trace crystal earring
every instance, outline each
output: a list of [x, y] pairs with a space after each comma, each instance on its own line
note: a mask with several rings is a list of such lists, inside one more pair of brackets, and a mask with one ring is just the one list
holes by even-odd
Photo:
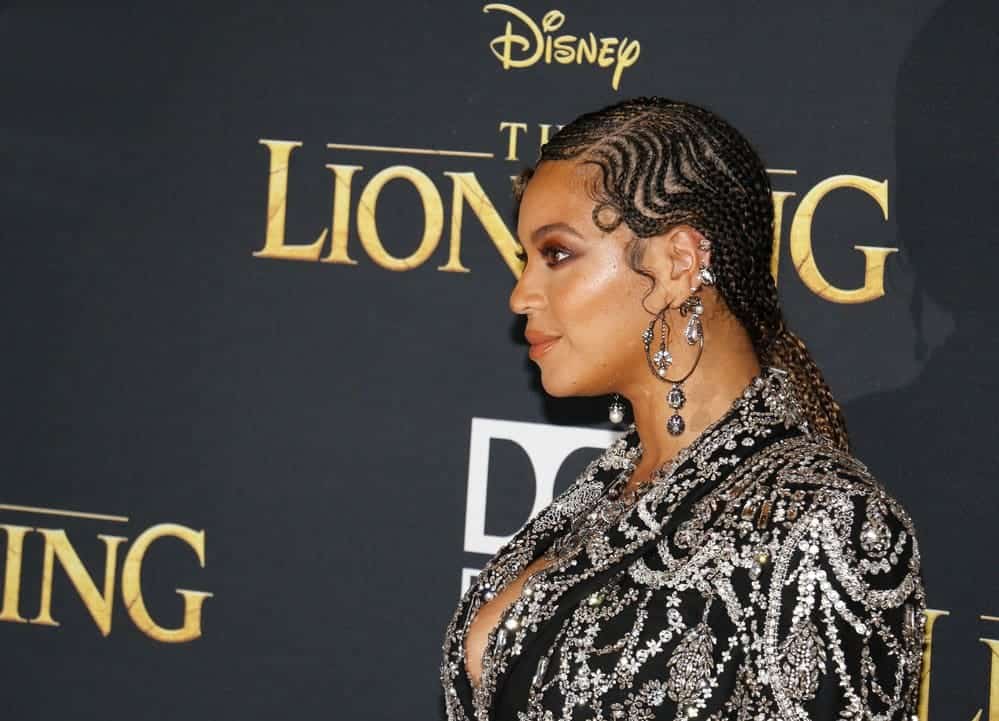
[[647, 357], [654, 337], [654, 329], [656, 321], [660, 322], [660, 339], [659, 350], [649, 359], [651, 371], [661, 378], [665, 378], [673, 360], [668, 348], [668, 342], [670, 334], [670, 328], [664, 317], [669, 307], [667, 307], [654, 317], [642, 335]]
[[684, 333], [685, 340], [690, 345], [695, 345], [702, 339], [703, 333], [703, 329], [701, 321], [701, 316], [703, 312], [703, 305], [695, 289], [690, 296], [680, 305], [680, 312], [681, 316], [689, 316]]
[[623, 421], [624, 417], [625, 408], [618, 393], [614, 393], [612, 401], [609, 408], [609, 420], [615, 424], [619, 424]]
[[[678, 307], [682, 317], [690, 316], [684, 331], [684, 337], [688, 344], [697, 346], [697, 354], [690, 370], [680, 378], [674, 379], [667, 377], [667, 370], [672, 363], [672, 357], [668, 350], [669, 326], [665, 321], [665, 314], [670, 309], [668, 305], [654, 317], [642, 335], [647, 361], [652, 372], [659, 379], [673, 384], [667, 395], [667, 403], [672, 412], [666, 423], [667, 431], [674, 436], [680, 436], [685, 430], [685, 421], [678, 411], [685, 405], [686, 397], [682, 385], [696, 369], [702, 354], [704, 341], [700, 315], [703, 311], [703, 306], [695, 291]], [[654, 338], [654, 326], [658, 318], [662, 328], [659, 351], [653, 356], [648, 355]]]
[[[698, 278], [704, 286], [713, 286], [716, 281], [714, 272], [705, 262], [700, 262], [699, 267]], [[699, 249], [705, 252], [710, 252], [712, 246], [711, 241], [706, 238], [702, 238], [698, 244]], [[692, 287], [690, 292], [696, 293], [698, 287]]]
[[704, 286], [713, 286], [716, 281], [714, 273], [712, 269], [704, 263], [700, 263], [698, 277], [701, 282]]

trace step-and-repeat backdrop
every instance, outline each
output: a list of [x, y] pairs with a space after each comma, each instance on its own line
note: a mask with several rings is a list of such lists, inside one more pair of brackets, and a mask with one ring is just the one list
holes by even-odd
[[562, 123], [621, 98], [655, 94], [696, 102], [719, 112], [755, 142], [771, 173], [777, 217], [775, 267], [789, 320], [807, 340], [845, 409], [858, 454], [911, 512], [921, 537], [933, 625], [922, 719], [999, 720], [999, 473], [996, 469], [999, 348], [997, 293], [997, 5], [969, 0], [863, 3], [632, 1], [621, 3], [531, 2], [513, 3], [347, 3], [54, 10], [0, 9], [0, 78], [2, 398], [0, 718], [7, 720], [436, 719], [441, 635], [462, 587], [494, 550], [619, 433], [606, 420], [607, 399], [546, 398], [507, 300], [518, 271], [510, 179]]

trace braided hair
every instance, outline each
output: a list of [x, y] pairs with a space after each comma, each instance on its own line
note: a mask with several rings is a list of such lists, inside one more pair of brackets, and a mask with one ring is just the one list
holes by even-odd
[[789, 375], [795, 393], [812, 428], [830, 438], [838, 448], [850, 450], [843, 412], [802, 340], [786, 326], [771, 271], [774, 213], [771, 185], [763, 163], [749, 142], [733, 127], [711, 111], [693, 104], [664, 98], [643, 96], [623, 101], [582, 115], [559, 130], [542, 148], [534, 167], [525, 168], [514, 180], [514, 195], [518, 207], [528, 181], [541, 161], [577, 159], [598, 166], [602, 172], [592, 176], [587, 190], [594, 202], [593, 221], [603, 232], [611, 232], [623, 221], [633, 234], [624, 252], [631, 270], [655, 280], [640, 264], [650, 238], [682, 223], [695, 228], [711, 242], [711, 267], [716, 277], [715, 287], [724, 304], [747, 331], [760, 364], [784, 369]]

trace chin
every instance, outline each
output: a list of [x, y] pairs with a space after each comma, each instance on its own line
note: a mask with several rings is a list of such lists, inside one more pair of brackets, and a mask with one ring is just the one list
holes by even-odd
[[563, 374], [541, 371], [541, 383], [546, 393], [550, 396], [558, 398], [573, 397], [593, 395], [586, 390], [585, 386]]
[[540, 379], [542, 387], [549, 396], [556, 397], [565, 397], [571, 395], [565, 383], [560, 380], [556, 374], [542, 370]]

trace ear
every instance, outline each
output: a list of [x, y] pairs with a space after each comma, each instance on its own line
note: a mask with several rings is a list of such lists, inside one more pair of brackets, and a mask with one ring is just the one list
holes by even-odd
[[707, 265], [710, 261], [710, 251], [703, 249], [710, 247], [701, 233], [691, 226], [682, 224], [673, 227], [663, 234], [651, 237], [642, 259], [642, 266], [656, 277], [656, 293], [650, 297], [650, 302], [656, 303], [657, 309], [669, 304], [675, 307], [692, 292], [691, 288], [699, 288], [702, 284], [699, 275], [701, 264]]
[[710, 252], [703, 249], [708, 246], [705, 237], [696, 229], [688, 225], [678, 225], [667, 233], [665, 246], [671, 264], [670, 279], [683, 286], [680, 290], [684, 295], [697, 289], [702, 285], [699, 275], [700, 268], [710, 263]]

